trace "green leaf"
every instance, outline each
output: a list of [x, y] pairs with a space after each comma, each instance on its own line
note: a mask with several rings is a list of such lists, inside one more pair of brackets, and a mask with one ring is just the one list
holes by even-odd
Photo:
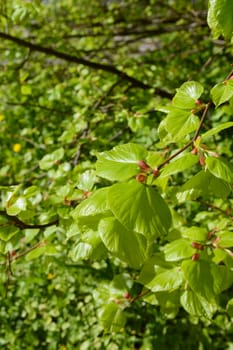
[[233, 95], [233, 80], [227, 80], [225, 81], [220, 83], [214, 86], [211, 90], [211, 96], [214, 103], [216, 107], [230, 100]]
[[165, 261], [164, 257], [162, 253], [156, 253], [153, 257], [149, 258], [145, 263], [142, 268], [139, 275], [138, 282], [143, 284], [144, 285], [148, 284], [154, 277], [156, 273], [157, 274], [163, 272], [174, 267], [174, 264]]
[[168, 207], [164, 200], [154, 188], [146, 186], [135, 181], [131, 181], [130, 183], [124, 183], [116, 184], [109, 188], [108, 197], [108, 202], [110, 210], [111, 210], [116, 218], [128, 229], [142, 234], [149, 238], [157, 237], [166, 234], [171, 224], [171, 215]]
[[12, 237], [13, 237], [19, 232], [19, 228], [12, 226], [2, 226], [0, 229], [0, 239], [4, 241], [5, 242], [9, 241]]
[[223, 232], [219, 232], [218, 235], [220, 237], [220, 241], [217, 243], [222, 247], [228, 248], [233, 247], [233, 232], [231, 231], [221, 231]]
[[99, 314], [99, 318], [101, 323], [105, 330], [106, 331], [113, 332], [117, 332], [122, 331], [124, 327], [126, 322], [126, 317], [124, 312], [121, 306], [113, 302], [106, 304], [101, 310]]
[[226, 309], [227, 313], [231, 316], [229, 317], [233, 317], [233, 298], [229, 300], [227, 304]]
[[39, 165], [42, 170], [47, 170], [51, 168], [52, 167], [57, 164], [57, 162], [61, 160], [64, 156], [64, 149], [62, 148], [57, 149], [57, 150], [50, 154], [45, 155], [41, 160], [40, 159]]
[[208, 24], [212, 31], [214, 36], [216, 38], [223, 34], [225, 38], [230, 40], [233, 34], [233, 20], [232, 22], [233, 14], [233, 2], [230, 0], [210, 0], [209, 3], [209, 8], [207, 20]]
[[45, 255], [46, 247], [47, 246], [43, 245], [41, 246], [40, 246], [36, 248], [31, 251], [26, 255], [26, 259], [27, 261], [35, 259], [43, 255], [44, 253]]
[[223, 198], [227, 197], [231, 190], [229, 184], [222, 180], [214, 176], [208, 171], [201, 170], [200, 172], [196, 174], [187, 181], [184, 185], [180, 187], [176, 195], [179, 202], [184, 202], [188, 200], [192, 200], [197, 198], [200, 196], [209, 196], [209, 193], [214, 193], [215, 196]]
[[214, 311], [215, 311], [215, 307], [206, 300], [202, 298], [192, 290], [188, 289], [190, 290], [183, 291], [185, 292], [181, 295], [180, 300], [181, 304], [185, 310], [189, 313], [194, 316], [199, 316], [197, 317], [205, 316], [209, 318], [212, 316]]
[[209, 130], [201, 135], [202, 140], [203, 140], [207, 138], [220, 132], [221, 131], [226, 129], [229, 128], [233, 127], [233, 122], [225, 122], [227, 123], [223, 123]]
[[190, 111], [188, 110], [183, 110], [176, 108], [174, 108], [167, 116], [164, 120], [164, 127], [173, 138], [173, 141], [183, 140], [185, 136], [197, 129], [197, 128], [199, 124], [199, 118]]
[[206, 229], [201, 227], [193, 226], [194, 227], [186, 228], [185, 229], [183, 233], [182, 231], [182, 236], [185, 238], [187, 238], [193, 241], [201, 242], [205, 242], [207, 239], [207, 231]]
[[96, 175], [94, 170], [88, 170], [83, 173], [79, 175], [77, 183], [77, 187], [82, 190], [87, 191], [91, 191], [93, 187], [96, 180]]
[[160, 273], [151, 280], [146, 286], [146, 287], [150, 289], [154, 292], [168, 291], [172, 291], [178, 288], [179, 288], [183, 281], [183, 273], [180, 269], [180, 267], [175, 267], [175, 268], [168, 270], [164, 272]]
[[166, 261], [178, 261], [187, 258], [191, 257], [192, 255], [195, 251], [193, 247], [191, 245], [190, 241], [185, 239], [179, 239], [165, 245], [164, 250], [165, 257]]
[[181, 109], [191, 109], [195, 107], [196, 105], [196, 100], [200, 97], [203, 92], [203, 87], [199, 82], [193, 81], [190, 81], [183, 83], [181, 87], [177, 89], [177, 92], [172, 101], [173, 106], [174, 106]]
[[100, 221], [99, 228], [100, 236], [107, 249], [114, 254], [134, 268], [139, 268], [145, 260], [147, 256], [146, 251], [147, 246], [147, 242], [144, 236], [140, 234], [130, 231], [126, 230], [124, 226], [120, 222], [114, 218], [107, 218]]
[[219, 293], [219, 287], [221, 284], [223, 278], [219, 270], [215, 269], [218, 267], [216, 265], [209, 262], [203, 260], [193, 261], [191, 259], [182, 262], [181, 266], [185, 276], [185, 278], [194, 292], [201, 296], [205, 299], [211, 302], [215, 302], [215, 298], [217, 293]]
[[76, 220], [81, 217], [85, 217], [94, 216], [105, 212], [108, 210], [107, 201], [107, 194], [109, 189], [107, 188], [103, 188], [97, 190], [89, 197], [83, 201], [71, 212], [71, 216]]
[[112, 181], [122, 181], [126, 180], [135, 175], [139, 172], [139, 168], [137, 164], [137, 160], [145, 160], [147, 155], [146, 149], [142, 146], [132, 143], [121, 145], [115, 147], [110, 151], [104, 152], [97, 155], [96, 172], [97, 175]]
[[210, 172], [211, 173], [218, 178], [222, 179], [227, 182], [232, 183], [233, 183], [233, 165], [224, 159], [223, 158], [207, 157], [206, 160], [206, 165], [208, 169]]
[[26, 202], [25, 198], [21, 196], [22, 197], [18, 197], [14, 203], [8, 207], [6, 208], [8, 216], [9, 215], [15, 216], [17, 215], [22, 211], [26, 210]]
[[198, 157], [192, 154], [185, 154], [185, 155], [179, 158], [165, 166], [162, 171], [160, 175], [160, 177], [164, 177], [180, 172], [185, 170], [186, 169], [191, 167], [198, 162]]

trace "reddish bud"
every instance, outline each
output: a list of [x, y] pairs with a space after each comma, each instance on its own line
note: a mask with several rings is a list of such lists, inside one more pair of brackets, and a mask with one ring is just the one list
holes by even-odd
[[137, 163], [138, 167], [139, 166], [142, 171], [146, 171], [150, 169], [150, 167], [145, 161], [141, 160], [137, 161]]
[[154, 177], [158, 177], [160, 172], [159, 173], [159, 169], [158, 168], [154, 168], [156, 169], [153, 169], [153, 173]]
[[205, 159], [204, 155], [200, 154], [199, 158], [199, 162], [202, 167], [206, 166], [205, 165]]
[[136, 180], [141, 183], [145, 182], [147, 178], [148, 177], [144, 174], [139, 174], [136, 176]]
[[195, 147], [194, 147], [191, 152], [193, 155], [196, 155], [198, 152], [197, 148]]
[[226, 214], [229, 215], [230, 215], [232, 210], [230, 210], [232, 209], [228, 207], [226, 210]]
[[124, 295], [124, 298], [127, 299], [132, 299], [132, 297], [127, 291]]
[[204, 248], [204, 246], [203, 245], [196, 242], [192, 242], [191, 244], [193, 248], [200, 250], [203, 250]]
[[220, 157], [219, 156], [218, 153], [214, 152], [211, 152], [211, 155], [216, 158]]
[[195, 101], [196, 106], [197, 105], [201, 105], [202, 103], [202, 101], [198, 99]]
[[11, 258], [12, 257], [16, 256], [16, 254], [17, 254], [15, 250], [12, 250], [10, 253]]
[[199, 255], [200, 254], [196, 253], [192, 255], [192, 260], [194, 261], [198, 261], [199, 259]]

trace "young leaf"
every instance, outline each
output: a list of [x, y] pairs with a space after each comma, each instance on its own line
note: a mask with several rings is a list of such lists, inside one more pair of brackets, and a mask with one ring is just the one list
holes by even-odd
[[211, 173], [218, 178], [222, 179], [227, 182], [232, 183], [233, 183], [233, 165], [224, 159], [223, 158], [207, 157], [206, 161], [206, 165], [208, 169], [210, 172]]
[[211, 91], [211, 95], [214, 103], [216, 107], [230, 100], [233, 95], [233, 81], [231, 80], [227, 80], [225, 81], [220, 83], [214, 86]]
[[126, 317], [124, 312], [121, 306], [116, 303], [112, 302], [103, 306], [99, 314], [100, 321], [105, 330], [105, 331], [114, 332], [118, 332], [123, 329], [126, 322]]
[[180, 267], [176, 267], [174, 268], [160, 273], [153, 278], [146, 286], [146, 287], [150, 289], [154, 292], [168, 291], [172, 291], [178, 288], [179, 288], [183, 281], [183, 273], [180, 269]]
[[166, 261], [178, 261], [187, 258], [191, 257], [192, 255], [195, 251], [193, 247], [191, 245], [189, 240], [183, 239], [179, 239], [165, 245], [164, 250], [165, 257]]
[[185, 155], [173, 161], [164, 167], [160, 175], [160, 177], [164, 177], [180, 172], [185, 170], [186, 169], [191, 167], [198, 162], [198, 157], [192, 154], [185, 154]]
[[195, 115], [189, 110], [183, 110], [176, 108], [174, 108], [167, 116], [164, 120], [164, 124], [165, 128], [170, 135], [172, 135], [173, 141], [177, 141], [182, 139], [187, 135], [195, 130], [198, 126], [199, 122], [199, 118]]
[[114, 254], [134, 268], [139, 268], [144, 262], [147, 256], [146, 252], [147, 242], [144, 236], [140, 234], [130, 231], [126, 230], [124, 226], [120, 222], [114, 218], [107, 218], [100, 221], [99, 228], [100, 236], [104, 244], [108, 250]]
[[211, 318], [216, 308], [215, 308], [213, 304], [209, 304], [207, 300], [202, 298], [192, 290], [188, 289], [188, 290], [184, 291], [180, 298], [180, 302], [184, 309], [189, 313], [194, 316], [200, 316], [198, 317], [205, 316]]
[[110, 151], [105, 152], [97, 154], [96, 173], [97, 175], [112, 181], [124, 181], [137, 174], [139, 170], [137, 163], [137, 161], [146, 159], [147, 153], [146, 149], [142, 146], [132, 143], [128, 143], [130, 144], [120, 145], [115, 147]]
[[108, 210], [107, 203], [107, 198], [108, 188], [103, 188], [96, 191], [89, 197], [83, 201], [71, 212], [71, 216], [75, 219], [77, 219], [81, 217], [85, 217], [94, 216], [105, 212]]
[[222, 131], [222, 130], [226, 130], [225, 129], [233, 127], [233, 122], [225, 122], [227, 123], [223, 123], [209, 130], [201, 135], [202, 140], [203, 140]]
[[199, 82], [193, 81], [190, 81], [183, 83], [181, 87], [177, 89], [177, 92], [172, 101], [173, 106], [174, 106], [181, 109], [186, 109], [190, 110], [196, 106], [196, 100], [200, 97], [203, 92], [203, 87]]
[[157, 237], [166, 234], [171, 224], [171, 215], [168, 207], [164, 200], [154, 188], [146, 186], [135, 181], [131, 181], [130, 183], [122, 183], [116, 184], [109, 188], [108, 197], [108, 204], [115, 217], [128, 229], [142, 234], [149, 238]]
[[233, 14], [233, 4], [232, 0], [210, 0], [209, 3], [209, 8], [207, 20], [208, 24], [212, 31], [215, 38], [217, 38], [222, 34], [223, 34], [225, 38], [230, 40], [233, 34], [233, 20], [232, 22]]
[[53, 153], [45, 155], [41, 160], [40, 159], [39, 165], [42, 170], [47, 170], [51, 168], [53, 166], [64, 157], [64, 149], [62, 148], [56, 149]]
[[[209, 262], [202, 260], [194, 261], [190, 260], [183, 261], [181, 266], [184, 273], [185, 278], [194, 292], [201, 296], [205, 299], [211, 302], [215, 302], [216, 293], [220, 292], [219, 291], [219, 284], [221, 284], [222, 277], [220, 273], [215, 269], [216, 265]], [[213, 269], [213, 265], [215, 266]]]

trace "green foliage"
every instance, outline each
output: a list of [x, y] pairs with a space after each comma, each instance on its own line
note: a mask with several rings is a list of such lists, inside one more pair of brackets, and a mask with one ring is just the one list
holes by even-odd
[[[1, 270], [0, 345], [7, 349], [131, 349], [180, 348], [179, 343], [190, 349], [231, 349], [232, 312], [233, 252], [232, 198], [233, 174], [232, 155], [233, 73], [230, 69], [233, 9], [231, 1], [208, 1], [189, 2], [182, 0], [165, 2], [133, 0], [127, 1], [68, 0], [50, 1], [18, 1], [0, 4], [1, 107], [0, 116], [0, 236]], [[210, 37], [208, 24], [214, 38]]]

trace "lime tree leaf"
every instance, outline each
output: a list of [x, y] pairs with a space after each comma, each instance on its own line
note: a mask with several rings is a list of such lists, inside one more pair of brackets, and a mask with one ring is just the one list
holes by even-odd
[[96, 180], [96, 175], [94, 170], [88, 170], [83, 173], [79, 175], [77, 183], [77, 187], [82, 190], [87, 191], [91, 191], [93, 187]]
[[180, 304], [179, 300], [180, 298], [180, 291], [177, 289], [173, 291], [170, 291], [156, 292], [156, 299], [157, 299], [162, 313], [167, 315], [167, 317], [172, 318], [174, 318], [177, 314], [179, 310]]
[[185, 238], [187, 238], [193, 241], [202, 242], [207, 240], [207, 230], [204, 228], [199, 227], [195, 226], [192, 227], [188, 228], [186, 228], [183, 233], [182, 231], [182, 236]]
[[222, 179], [227, 182], [232, 183], [233, 183], [233, 165], [224, 159], [223, 158], [207, 157], [206, 160], [206, 165], [209, 171], [216, 177]]
[[160, 175], [160, 177], [164, 177], [180, 172], [185, 170], [186, 169], [191, 167], [198, 162], [198, 157], [192, 154], [185, 154], [185, 155], [179, 158], [165, 166], [162, 171]]
[[26, 255], [26, 259], [27, 261], [35, 259], [43, 255], [44, 253], [45, 255], [46, 247], [47, 246], [43, 245], [41, 246], [40, 246], [36, 248], [31, 251]]
[[197, 129], [197, 128], [199, 124], [199, 118], [195, 115], [189, 110], [183, 110], [176, 108], [174, 108], [167, 116], [164, 120], [164, 126], [168, 133], [173, 136], [173, 141], [176, 141], [181, 139], [185, 136]]
[[160, 273], [149, 282], [146, 286], [146, 287], [150, 289], [154, 292], [168, 291], [172, 291], [178, 288], [179, 288], [183, 281], [183, 273], [180, 268], [181, 267], [176, 267], [174, 268]]
[[233, 298], [229, 300], [227, 304], [226, 310], [227, 312], [230, 316], [231, 317], [233, 317]]
[[219, 289], [223, 278], [220, 271], [216, 269], [217, 267], [216, 265], [203, 260], [193, 261], [191, 259], [182, 262], [181, 266], [184, 273], [185, 278], [193, 291], [205, 299], [211, 302], [215, 301], [216, 294], [219, 293]]
[[219, 242], [217, 243], [222, 247], [227, 247], [225, 248], [230, 247], [228, 248], [233, 247], [233, 232], [231, 231], [221, 231], [223, 232], [219, 232], [218, 235], [220, 238]]
[[19, 228], [12, 226], [2, 226], [0, 229], [0, 240], [2, 240], [6, 242], [10, 240], [13, 237], [19, 232]]
[[232, 22], [233, 14], [233, 4], [232, 0], [210, 0], [209, 3], [209, 7], [207, 19], [208, 24], [212, 31], [215, 38], [219, 37], [222, 33], [226, 39], [231, 39], [231, 38], [233, 34], [233, 20]]
[[126, 317], [124, 311], [121, 306], [116, 303], [112, 302], [107, 304], [102, 307], [100, 312], [99, 315], [100, 322], [103, 327], [105, 331], [114, 332], [118, 332], [123, 329], [126, 322]]
[[226, 182], [221, 179], [214, 176], [208, 171], [201, 170], [201, 171], [188, 180], [184, 185], [180, 187], [176, 195], [179, 202], [183, 202], [188, 200], [192, 200], [197, 198], [200, 196], [209, 196], [209, 193], [214, 193], [215, 197], [226, 198], [231, 191], [230, 185]]
[[64, 149], [62, 148], [60, 148], [58, 149], [52, 153], [46, 155], [40, 160], [39, 165], [42, 170], [47, 170], [51, 168], [53, 166], [64, 157]]
[[85, 242], [79, 242], [74, 246], [69, 255], [70, 256], [72, 260], [77, 261], [82, 260], [86, 260], [90, 258], [94, 259], [98, 259], [102, 257], [105, 254], [106, 250], [100, 238], [97, 233], [92, 231], [92, 238], [91, 236], [89, 240], [88, 237]]
[[223, 123], [209, 130], [201, 135], [202, 140], [203, 140], [207, 138], [220, 132], [221, 131], [226, 129], [229, 128], [233, 127], [233, 122], [225, 122], [227, 123]]
[[108, 210], [107, 202], [107, 198], [108, 188], [103, 188], [96, 191], [89, 197], [83, 201], [71, 212], [71, 216], [75, 219], [79, 219], [77, 218], [82, 217], [94, 216], [98, 214], [100, 214]]
[[14, 203], [8, 207], [6, 207], [7, 214], [13, 216], [17, 215], [22, 211], [26, 210], [26, 200], [25, 198], [21, 196], [22, 197], [18, 197]]
[[154, 188], [146, 186], [135, 181], [131, 181], [130, 183], [121, 183], [110, 186], [108, 194], [108, 204], [115, 217], [128, 229], [142, 234], [149, 238], [161, 236], [166, 234], [171, 224], [171, 215], [168, 207], [164, 200]]
[[[215, 273], [217, 276], [216, 280], [219, 281], [217, 285], [216, 286], [218, 293], [220, 293], [225, 290], [226, 290], [232, 286], [233, 282], [233, 273], [232, 269], [228, 269], [230, 268], [224, 265], [216, 265], [216, 269]], [[221, 278], [217, 278], [219, 277], [219, 274], [221, 274]]]
[[157, 253], [152, 257], [151, 257], [146, 261], [141, 270], [139, 275], [138, 282], [143, 284], [144, 285], [148, 284], [153, 279], [156, 274], [163, 272], [174, 267], [173, 263], [166, 262], [162, 253]]
[[196, 105], [196, 100], [200, 97], [203, 92], [203, 87], [199, 82], [193, 81], [189, 81], [184, 83], [181, 87], [177, 89], [177, 92], [172, 101], [173, 106], [174, 106], [181, 109], [191, 109], [195, 107]]
[[208, 317], [210, 318], [213, 314], [215, 312], [215, 308], [213, 304], [208, 303], [208, 301], [202, 298], [192, 290], [190, 289], [185, 291], [184, 292], [180, 298], [180, 302], [184, 309], [189, 313], [194, 316], [199, 316], [199, 317], [203, 316]]
[[220, 83], [214, 86], [211, 90], [211, 96], [214, 103], [216, 107], [230, 100], [233, 95], [233, 80], [227, 80], [225, 81]]
[[104, 244], [108, 250], [114, 254], [134, 268], [139, 268], [144, 262], [147, 257], [146, 250], [147, 242], [144, 236], [135, 232], [126, 230], [124, 226], [120, 222], [114, 218], [107, 218], [100, 221], [99, 228], [100, 236]]
[[146, 149], [142, 146], [132, 143], [121, 145], [115, 147], [110, 151], [105, 152], [97, 154], [96, 173], [97, 175], [112, 181], [122, 181], [126, 180], [135, 175], [139, 172], [139, 168], [137, 164], [137, 160], [145, 160], [147, 155]]
[[192, 255], [195, 251], [193, 247], [191, 245], [189, 240], [183, 239], [179, 239], [165, 245], [164, 249], [164, 253], [166, 261], [178, 261], [187, 258], [191, 257]]

